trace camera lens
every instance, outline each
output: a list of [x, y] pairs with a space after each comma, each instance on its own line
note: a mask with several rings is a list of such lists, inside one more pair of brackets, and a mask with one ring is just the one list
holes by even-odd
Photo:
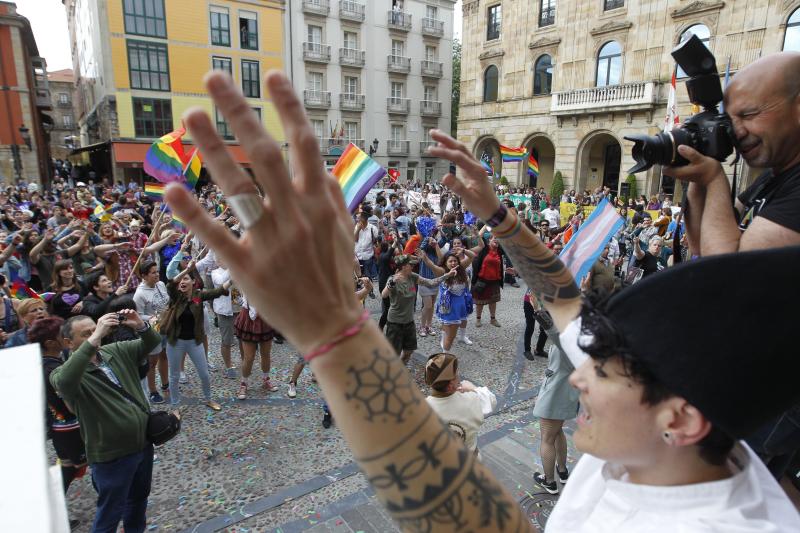
[[677, 147], [682, 144], [692, 145], [691, 138], [687, 131], [682, 128], [677, 128], [669, 132], [661, 132], [654, 136], [640, 135], [625, 136], [624, 139], [635, 142], [632, 151], [632, 156], [637, 163], [628, 172], [637, 173], [648, 169], [656, 164], [660, 165], [681, 166], [688, 162], [678, 154]]

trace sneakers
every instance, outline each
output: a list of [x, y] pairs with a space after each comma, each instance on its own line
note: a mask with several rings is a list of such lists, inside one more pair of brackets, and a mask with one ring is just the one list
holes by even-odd
[[180, 384], [184, 384], [188, 383], [188, 379], [185, 372], [181, 371], [180, 373], [179, 382]]
[[240, 385], [237, 395], [238, 400], [245, 400], [247, 396], [247, 384], [243, 382]]
[[238, 373], [236, 367], [232, 367], [230, 368], [226, 368], [224, 373], [224, 377], [228, 379], [235, 379], [238, 377]]
[[466, 331], [462, 329], [459, 329], [458, 339], [466, 345], [470, 346], [473, 345], [473, 341], [466, 335]]
[[427, 327], [425, 328], [427, 336], [431, 336], [434, 335], [434, 332], [431, 327]]
[[222, 407], [221, 406], [218, 402], [211, 400], [210, 400], [205, 403], [206, 406], [214, 411], [221, 411]]
[[426, 337], [428, 334], [425, 327], [421, 327], [418, 332], [419, 337]]
[[552, 495], [558, 494], [559, 490], [558, 486], [555, 480], [549, 483], [547, 482], [545, 477], [543, 474], [536, 472], [533, 476], [534, 482], [540, 486], [548, 493]]
[[525, 350], [523, 353], [524, 357], [528, 360], [533, 361], [535, 360], [534, 354], [529, 350]]
[[322, 422], [322, 426], [326, 429], [330, 428], [333, 422], [331, 413], [327, 411], [324, 414]]
[[292, 383], [289, 383], [288, 387], [287, 396], [290, 398], [296, 398], [297, 394], [296, 389], [296, 384]]
[[159, 392], [155, 391], [150, 393], [150, 403], [153, 404], [163, 404], [165, 401], [163, 397]]
[[491, 318], [490, 323], [493, 326], [497, 327], [501, 327], [501, 325], [495, 318]]
[[556, 473], [559, 480], [562, 484], [562, 485], [567, 483], [569, 475], [568, 467], [564, 467], [564, 471], [558, 470], [558, 469], [557, 465], [556, 467]]
[[275, 392], [279, 390], [278, 386], [272, 384], [269, 378], [270, 377], [264, 376], [262, 382], [262, 388], [269, 392]]
[[207, 359], [207, 366], [209, 371], [213, 371], [212, 372], [217, 370], [217, 365], [216, 365], [209, 359]]
[[476, 316], [476, 320], [475, 324], [476, 328], [480, 328], [482, 326], [481, 322], [481, 318], [477, 317]]

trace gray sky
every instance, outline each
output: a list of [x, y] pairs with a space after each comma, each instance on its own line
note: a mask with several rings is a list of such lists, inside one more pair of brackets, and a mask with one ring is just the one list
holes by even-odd
[[16, 3], [18, 13], [26, 17], [30, 20], [40, 55], [46, 59], [48, 71], [54, 71], [72, 67], [72, 63], [65, 8], [60, 0], [10, 0]]
[[[47, 67], [49, 71], [54, 71], [72, 67], [72, 63], [66, 17], [66, 12], [60, 0], [12, 0], [17, 4], [18, 12], [30, 20], [40, 53], [47, 61]], [[455, 7], [454, 33], [456, 38], [461, 38], [462, 11], [462, 0], [458, 0]]]

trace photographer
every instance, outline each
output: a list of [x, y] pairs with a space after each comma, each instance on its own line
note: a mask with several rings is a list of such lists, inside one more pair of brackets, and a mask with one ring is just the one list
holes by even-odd
[[704, 256], [723, 253], [800, 244], [800, 53], [783, 52], [762, 58], [738, 72], [725, 92], [725, 111], [730, 115], [741, 154], [750, 167], [768, 169], [736, 200], [735, 211], [730, 206], [731, 188], [722, 166], [718, 161], [684, 145], [678, 148], [680, 154], [690, 162], [687, 166], [664, 169], [664, 174], [691, 182], [688, 191], [689, 209], [686, 215], [687, 230], [692, 253]]
[[[80, 421], [81, 433], [86, 446], [86, 455], [92, 471], [92, 481], [98, 493], [97, 511], [92, 531], [101, 532], [114, 532], [122, 519], [126, 531], [143, 531], [146, 524], [146, 507], [151, 484], [153, 459], [153, 446], [146, 440], [147, 414], [118, 391], [118, 386], [142, 405], [147, 405], [139, 379], [139, 367], [162, 339], [133, 309], [103, 315], [96, 324], [90, 317], [83, 315], [70, 318], [63, 325], [61, 335], [71, 352], [66, 362], [51, 372], [50, 381], [58, 394], [71, 408]], [[126, 325], [141, 335], [140, 339], [101, 346], [102, 339], [120, 325]]]

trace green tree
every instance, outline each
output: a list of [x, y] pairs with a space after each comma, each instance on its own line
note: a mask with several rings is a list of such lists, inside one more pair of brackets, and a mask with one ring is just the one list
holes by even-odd
[[634, 199], [634, 200], [638, 197], [637, 184], [636, 176], [633, 174], [629, 174], [626, 179], [626, 182], [629, 186], [628, 198]]
[[562, 173], [556, 170], [550, 192], [551, 202], [560, 202], [561, 195], [563, 194], [565, 188]]
[[457, 137], [457, 125], [459, 113], [460, 95], [460, 83], [461, 61], [462, 45], [458, 39], [454, 39], [452, 45], [452, 83], [451, 106], [451, 136]]
[[505, 176], [501, 176], [499, 180], [499, 184], [502, 185], [508, 186], [509, 185], [509, 181], [508, 180]]

